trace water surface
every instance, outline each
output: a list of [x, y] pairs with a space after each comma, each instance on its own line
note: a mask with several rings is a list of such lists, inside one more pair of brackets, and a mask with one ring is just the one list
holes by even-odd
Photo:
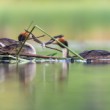
[[65, 63], [37, 63], [15, 64], [0, 64], [0, 110], [109, 110], [110, 108], [110, 65], [88, 65], [81, 63], [67, 63], [63, 62]]

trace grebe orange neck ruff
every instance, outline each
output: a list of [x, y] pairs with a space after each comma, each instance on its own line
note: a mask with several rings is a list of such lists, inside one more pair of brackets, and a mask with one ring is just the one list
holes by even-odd
[[[62, 57], [65, 58], [69, 57], [69, 50], [67, 49], [62, 45], [59, 43], [60, 42], [65, 45], [66, 47], [68, 47], [68, 42], [65, 40], [63, 35], [54, 36], [54, 39], [50, 39], [48, 42], [45, 43], [45, 45], [49, 45], [49, 44], [56, 44], [62, 48]], [[55, 38], [57, 41], [54, 40]], [[58, 42], [59, 41], [59, 42]]]
[[[57, 42], [56, 44], [58, 44], [62, 49], [62, 57], [65, 58], [69, 57], [69, 50], [62, 45]], [[64, 38], [63, 36], [62, 38], [58, 38], [57, 40], [64, 44], [64, 45], [68, 47], [68, 43]]]
[[[30, 34], [27, 32], [22, 32], [18, 37], [18, 41], [22, 41], [21, 42], [25, 41], [26, 37]], [[30, 37], [30, 36], [29, 35], [29, 37]]]
[[[104, 59], [102, 58], [106, 59], [110, 59], [110, 52], [109, 51], [101, 50], [90, 50], [86, 51], [79, 53], [80, 56], [86, 59]], [[55, 43], [60, 46], [62, 49], [62, 56], [66, 58], [69, 57], [69, 52], [67, 48], [66, 48], [62, 45], [57, 42]], [[66, 46], [68, 46], [68, 42], [63, 38], [65, 37], [61, 37], [61, 38], [56, 39]]]

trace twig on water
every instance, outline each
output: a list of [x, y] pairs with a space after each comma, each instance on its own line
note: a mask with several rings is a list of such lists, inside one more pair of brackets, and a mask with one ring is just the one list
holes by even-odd
[[36, 24], [35, 27], [47, 35], [51, 38], [56, 41], [67, 49], [73, 54], [75, 55], [82, 60], [84, 60], [84, 58], [82, 57], [74, 51], [73, 51], [66, 46], [62, 43], [50, 35], [38, 26]]
[[19, 55], [22, 49], [25, 44], [25, 43], [34, 29], [35, 29], [35, 26], [34, 26], [29, 33], [25, 40], [22, 44], [16, 55], [17, 57], [17, 61], [19, 56]]
[[47, 46], [44, 46], [47, 48], [59, 51], [59, 52], [63, 52], [62, 51], [56, 48], [51, 47]]
[[[31, 32], [32, 36], [32, 38], [28, 39], [28, 40], [32, 39], [38, 43], [43, 44], [43, 42], [42, 42], [36, 38], [44, 37], [46, 35], [42, 35], [38, 37], [34, 36]], [[51, 49], [56, 50], [60, 52], [63, 52], [61, 50], [47, 46], [45, 44], [45, 47]], [[28, 29], [27, 31], [26, 29], [25, 31], [29, 33]]]
[[[23, 57], [21, 56], [30, 57], [37, 58], [50, 59], [67, 59], [65, 58], [60, 57], [48, 56], [41, 55], [31, 54], [19, 54], [19, 56]], [[16, 55], [16, 53], [4, 52], [5, 53], [1, 54], [0, 55], [14, 55], [12, 56]]]
[[[36, 38], [40, 38], [45, 36], [46, 35], [43, 35], [39, 36], [34, 38]], [[33, 38], [29, 38], [28, 40], [32, 40]]]
[[[46, 35], [42, 35], [37, 37], [33, 34], [31, 32], [32, 38], [27, 39], [29, 40], [33, 39], [33, 36], [36, 40], [36, 38], [40, 38], [45, 36]], [[26, 32], [31, 33], [29, 31], [25, 29]]]

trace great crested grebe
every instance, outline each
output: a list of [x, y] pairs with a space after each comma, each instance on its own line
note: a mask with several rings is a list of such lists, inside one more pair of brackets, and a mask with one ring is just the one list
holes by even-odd
[[[5, 52], [16, 53], [21, 46], [22, 43], [26, 38], [29, 34], [28, 32], [25, 32], [21, 33], [18, 37], [18, 41], [12, 39], [6, 38], [0, 38], [0, 51], [1, 49], [0, 53], [2, 53], [2, 51]], [[36, 51], [34, 47], [30, 44], [26, 42], [22, 49], [20, 53], [23, 54], [36, 54]], [[33, 35], [28, 36], [30, 37]]]
[[[87, 50], [89, 51], [84, 51], [78, 54], [81, 56], [86, 59], [110, 59], [110, 52], [105, 50]], [[57, 42], [55, 43], [58, 45], [62, 48], [62, 51], [63, 57], [71, 57], [69, 55], [69, 51], [63, 46]], [[63, 44], [68, 47], [68, 42], [65, 40], [63, 35], [57, 39], [59, 41]], [[50, 44], [53, 43], [54, 41], [55, 40], [51, 41], [51, 43], [50, 42], [50, 41], [45, 44]]]
[[[62, 45], [57, 42], [58, 41], [59, 41], [64, 44], [64, 45], [68, 47], [68, 42], [65, 40], [63, 35], [57, 35], [59, 36], [54, 36], [54, 39], [50, 39], [49, 41], [45, 43], [45, 45], [54, 44], [55, 44], [59, 45], [62, 49], [62, 57], [66, 58], [67, 57], [69, 56], [69, 51]], [[57, 39], [57, 41], [53, 40], [56, 39]]]

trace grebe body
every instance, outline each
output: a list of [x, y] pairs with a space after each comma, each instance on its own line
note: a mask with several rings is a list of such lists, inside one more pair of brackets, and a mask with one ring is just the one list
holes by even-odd
[[[60, 35], [56, 36], [53, 38], [58, 40], [56, 41], [52, 39], [50, 39], [47, 43], [46, 41], [45, 45], [51, 44], [53, 44], [51, 43], [56, 44], [62, 48], [62, 57], [65, 58], [69, 56], [69, 52], [64, 46], [59, 43], [60, 42], [66, 46], [68, 47], [68, 42], [65, 40], [63, 35]], [[58, 41], [59, 41], [59, 42], [58, 43]]]
[[[90, 50], [86, 51], [79, 53], [79, 55], [85, 59], [110, 59], [110, 52], [105, 50]], [[60, 41], [63, 45], [60, 44], [57, 42], [55, 43], [58, 45], [62, 48], [62, 56], [66, 58], [69, 57], [70, 57], [69, 54], [69, 50], [63, 46], [64, 45], [67, 46], [68, 48], [68, 43], [64, 38], [64, 36], [62, 36], [56, 40]], [[49, 43], [50, 45], [50, 41], [45, 44], [48, 44]], [[51, 43], [52, 43], [52, 42], [51, 41]]]
[[17, 41], [13, 40], [14, 39], [4, 38], [0, 38], [0, 47], [4, 47], [12, 44], [17, 44]]
[[[24, 41], [28, 34], [26, 33], [22, 33], [18, 36], [18, 40], [20, 41], [12, 40], [14, 39], [4, 38], [0, 38], [0, 50], [5, 52], [16, 53], [18, 52], [19, 48], [20, 48], [23, 41]], [[30, 44], [26, 42], [21, 51], [20, 54], [36, 54], [36, 51], [34, 47]], [[1, 53], [2, 55], [2, 52]]]
[[[10, 46], [6, 46], [2, 48], [3, 51], [13, 53], [17, 53], [19, 49], [21, 46], [21, 44], [19, 43], [16, 43], [12, 44], [8, 45]], [[36, 54], [36, 51], [34, 47], [30, 44], [26, 42], [21, 51], [20, 54]]]
[[79, 53], [79, 55], [86, 59], [110, 59], [110, 52], [105, 50], [90, 50], [86, 51]]

